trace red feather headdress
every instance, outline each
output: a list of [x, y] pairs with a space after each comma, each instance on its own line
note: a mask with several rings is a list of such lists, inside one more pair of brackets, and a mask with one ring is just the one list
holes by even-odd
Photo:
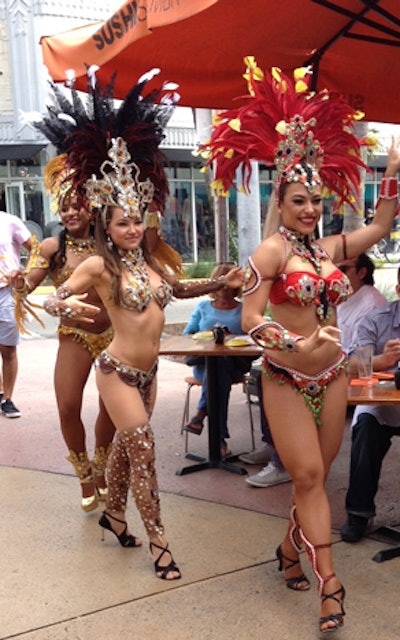
[[354, 122], [364, 116], [350, 107], [340, 95], [325, 90], [317, 93], [309, 91], [309, 69], [296, 69], [292, 81], [277, 68], [273, 68], [270, 74], [264, 74], [252, 57], [246, 57], [247, 72], [244, 76], [248, 83], [249, 95], [244, 106], [223, 112], [215, 119], [211, 139], [199, 149], [207, 159], [207, 167], [215, 161], [215, 179], [212, 185], [219, 195], [225, 195], [234, 182], [237, 169], [241, 166], [242, 189], [248, 193], [252, 160], [260, 162], [277, 169], [276, 192], [282, 182], [301, 181], [310, 191], [321, 182], [328, 189], [338, 195], [340, 202], [347, 202], [354, 207], [354, 196], [358, 195], [360, 178], [359, 168], [367, 168], [360, 156], [360, 144], [353, 132]]

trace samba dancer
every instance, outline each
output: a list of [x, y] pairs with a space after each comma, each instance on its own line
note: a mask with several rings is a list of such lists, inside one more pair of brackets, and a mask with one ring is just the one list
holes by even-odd
[[[129, 533], [125, 519], [127, 489], [129, 484], [149, 539], [157, 577], [168, 580], [180, 578], [181, 574], [172, 557], [161, 519], [155, 464], [154, 441], [150, 420], [156, 393], [156, 373], [160, 339], [164, 324], [164, 308], [173, 295], [182, 298], [202, 295], [226, 286], [237, 288], [243, 284], [244, 274], [240, 268], [235, 268], [222, 277], [202, 283], [186, 283], [178, 281], [179, 265], [177, 260], [175, 274], [171, 273], [171, 253], [144, 233], [144, 218], [151, 229], [156, 228], [168, 190], [167, 177], [162, 165], [162, 155], [158, 148], [163, 136], [162, 127], [175, 103], [167, 96], [156, 105], [153, 101], [157, 96], [153, 93], [137, 101], [146, 83], [143, 79], [131, 91], [115, 118], [107, 97], [96, 87], [91, 93], [98, 109], [105, 110], [104, 118], [97, 118], [98, 123], [106, 123], [104, 129], [89, 120], [82, 122], [82, 106], [78, 125], [70, 133], [70, 144], [67, 161], [73, 177], [73, 183], [89, 210], [96, 214], [96, 243], [98, 255], [88, 258], [74, 272], [68, 280], [47, 299], [44, 307], [51, 315], [92, 323], [99, 310], [97, 306], [88, 303], [84, 292], [93, 286], [108, 312], [114, 331], [114, 338], [96, 361], [96, 380], [100, 395], [117, 431], [107, 469], [108, 491], [106, 509], [99, 521], [100, 526], [113, 532], [123, 547], [136, 547], [141, 542]], [[132, 110], [145, 109], [147, 114], [138, 127], [132, 120]], [[123, 118], [129, 119], [122, 127]]]
[[[347, 234], [329, 236], [317, 241], [315, 234], [322, 212], [322, 186], [339, 195], [339, 200], [353, 205], [358, 194], [360, 158], [359, 142], [352, 132], [353, 122], [360, 116], [341, 97], [325, 91], [313, 94], [308, 90], [307, 69], [296, 70], [295, 83], [276, 68], [264, 75], [252, 58], [246, 58], [250, 96], [243, 107], [221, 114], [208, 144], [209, 163], [216, 163], [216, 187], [227, 193], [241, 164], [244, 188], [248, 187], [251, 169], [250, 161], [255, 160], [276, 168], [275, 210], [270, 212], [268, 236], [250, 257], [244, 294], [242, 321], [243, 327], [264, 349], [262, 384], [265, 411], [278, 454], [294, 482], [293, 501], [287, 534], [276, 553], [288, 587], [300, 591], [308, 589], [310, 585], [300, 566], [299, 553], [303, 541], [317, 579], [321, 600], [320, 631], [324, 633], [336, 630], [343, 625], [345, 612], [343, 606], [345, 591], [335, 574], [331, 549], [331, 516], [325, 488], [326, 477], [342, 441], [347, 401], [346, 359], [341, 348], [339, 331], [336, 327], [336, 305], [350, 294], [348, 278], [334, 264], [356, 256], [389, 233], [398, 199], [398, 183], [396, 175], [400, 167], [400, 157], [397, 144], [393, 141], [374, 219], [370, 225]], [[268, 302], [272, 320], [263, 317]]]

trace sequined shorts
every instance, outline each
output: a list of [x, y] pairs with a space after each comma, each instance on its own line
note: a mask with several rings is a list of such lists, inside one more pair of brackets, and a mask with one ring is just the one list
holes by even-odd
[[262, 363], [262, 370], [268, 379], [275, 379], [281, 384], [288, 383], [294, 387], [303, 396], [308, 407], [312, 412], [316, 425], [320, 427], [320, 416], [326, 391], [329, 383], [333, 381], [347, 365], [348, 360], [344, 352], [337, 362], [315, 375], [311, 376], [282, 364], [273, 360], [270, 356], [264, 355]]
[[120, 379], [127, 385], [140, 388], [144, 388], [150, 384], [156, 374], [158, 365], [158, 361], [156, 361], [150, 370], [146, 372], [131, 366], [123, 363], [104, 350], [96, 360], [95, 365], [97, 367], [105, 374], [115, 371]]
[[100, 333], [91, 333], [85, 330], [79, 328], [62, 325], [57, 326], [57, 333], [66, 336], [73, 335], [73, 341], [81, 343], [90, 353], [92, 359], [97, 358], [101, 353], [110, 343], [114, 334], [113, 328], [111, 327]]

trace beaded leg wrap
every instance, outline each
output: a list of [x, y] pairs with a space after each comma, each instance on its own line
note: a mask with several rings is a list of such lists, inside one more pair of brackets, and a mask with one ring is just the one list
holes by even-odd
[[[117, 431], [115, 438], [108, 460], [107, 467], [107, 477], [108, 485], [106, 511], [124, 512], [126, 508], [128, 494], [130, 481], [130, 466], [128, 456], [124, 446], [118, 445], [119, 439], [119, 435]], [[137, 387], [150, 421], [152, 410], [152, 389], [154, 380], [154, 376], [142, 384]]]
[[132, 494], [146, 530], [149, 537], [162, 536], [164, 532], [160, 517], [159, 494], [155, 469], [154, 440], [151, 426], [147, 424], [132, 431], [126, 430], [117, 433], [110, 459], [108, 468], [109, 474], [109, 493], [107, 501], [107, 510], [124, 510], [126, 505], [126, 485], [129, 481]]
[[[98, 477], [105, 476], [108, 458], [112, 449], [112, 443], [107, 448], [103, 447], [96, 447], [94, 452], [94, 456], [92, 462], [92, 469], [94, 478]], [[107, 487], [104, 488], [96, 486], [100, 501], [105, 501], [107, 497], [108, 492]]]
[[318, 591], [321, 598], [323, 593], [324, 584], [332, 578], [336, 574], [332, 574], [324, 578], [320, 573], [318, 568], [317, 553], [319, 549], [327, 548], [331, 547], [331, 543], [320, 544], [318, 545], [313, 545], [305, 536], [302, 530], [300, 528], [300, 533], [303, 541], [304, 541], [307, 556], [311, 564], [318, 581]]
[[290, 522], [289, 537], [292, 545], [295, 550], [299, 553], [303, 550], [301, 544], [302, 540], [301, 531], [299, 526], [297, 522], [296, 511], [296, 506], [297, 505], [293, 504], [290, 511], [290, 517], [289, 515]]
[[[93, 474], [91, 464], [86, 451], [77, 453], [70, 449], [69, 454], [66, 458], [73, 466], [79, 479], [81, 484], [88, 484], [94, 482]], [[81, 499], [81, 506], [84, 511], [90, 511], [96, 508], [98, 504], [96, 491], [92, 496], [86, 497]]]
[[107, 468], [107, 479], [108, 489], [106, 507], [106, 511], [124, 512], [126, 508], [130, 481], [130, 469], [129, 460], [123, 441], [122, 443], [118, 431], [115, 435], [113, 446], [108, 459]]

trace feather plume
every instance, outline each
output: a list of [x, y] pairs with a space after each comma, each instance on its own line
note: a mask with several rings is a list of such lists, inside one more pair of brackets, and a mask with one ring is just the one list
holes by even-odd
[[363, 116], [346, 103], [342, 96], [326, 91], [311, 93], [308, 88], [310, 77], [308, 70], [296, 74], [293, 81], [276, 68], [264, 75], [252, 58], [245, 58], [248, 67], [244, 77], [248, 80], [249, 95], [244, 97], [244, 106], [221, 113], [214, 125], [210, 141], [200, 147], [201, 154], [207, 158], [207, 167], [215, 161], [216, 169], [214, 186], [222, 194], [226, 194], [234, 182], [237, 169], [240, 168], [243, 188], [248, 192], [251, 173], [251, 161], [259, 161], [278, 170], [278, 179], [283, 180], [297, 163], [304, 163], [312, 167], [318, 172], [324, 185], [339, 196], [340, 201], [354, 206], [354, 195], [358, 196], [360, 179], [359, 168], [367, 168], [360, 156], [360, 144], [353, 132], [354, 122]]
[[[112, 139], [120, 137], [125, 141], [132, 160], [140, 169], [141, 179], [150, 178], [155, 188], [154, 201], [163, 212], [168, 188], [168, 182], [164, 167], [166, 158], [159, 147], [164, 137], [164, 129], [176, 105], [176, 99], [169, 97], [169, 104], [163, 104], [166, 89], [162, 88], [145, 93], [147, 83], [154, 77], [154, 71], [144, 75], [137, 84], [133, 86], [122, 103], [118, 105], [114, 100], [115, 74], [104, 88], [95, 80], [93, 68], [88, 68], [88, 93], [83, 95], [76, 90], [73, 74], [69, 74], [68, 88], [50, 81], [50, 102], [47, 106], [47, 112], [39, 121], [35, 118], [32, 124], [55, 146], [59, 154], [66, 154], [67, 160], [65, 168], [69, 175], [68, 179], [72, 188], [80, 197], [84, 198], [84, 184], [94, 175], [98, 175], [102, 163], [108, 159], [108, 153]], [[49, 168], [48, 183], [55, 185], [54, 168]]]

